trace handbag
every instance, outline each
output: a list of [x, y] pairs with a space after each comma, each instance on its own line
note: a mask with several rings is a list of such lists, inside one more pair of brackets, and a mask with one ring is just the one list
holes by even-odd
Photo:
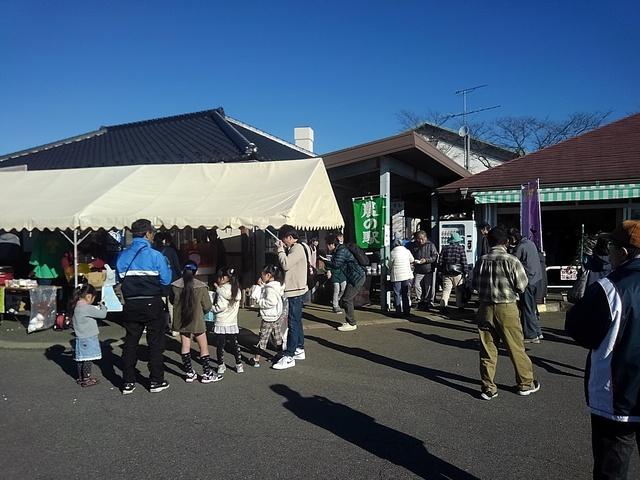
[[583, 298], [586, 289], [588, 278], [591, 270], [583, 268], [580, 272], [576, 280], [571, 288], [567, 294], [567, 298], [568, 302], [575, 304]]
[[447, 264], [446, 267], [446, 271], [445, 273], [449, 275], [459, 275], [464, 273], [464, 270], [461, 264]]

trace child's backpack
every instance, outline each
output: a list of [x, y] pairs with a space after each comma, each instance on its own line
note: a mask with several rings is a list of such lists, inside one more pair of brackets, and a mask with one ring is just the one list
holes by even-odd
[[358, 263], [362, 266], [366, 266], [370, 265], [369, 259], [363, 250], [353, 243], [347, 243], [346, 246], [348, 250], [352, 253]]

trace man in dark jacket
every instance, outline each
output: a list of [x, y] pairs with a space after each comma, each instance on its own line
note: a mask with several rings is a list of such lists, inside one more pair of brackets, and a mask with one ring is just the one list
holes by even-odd
[[477, 227], [479, 232], [477, 254], [478, 259], [490, 252], [490, 248], [488, 240], [488, 234], [491, 229], [491, 225], [486, 222], [480, 222]]
[[613, 270], [609, 275], [588, 287], [582, 299], [567, 312], [565, 328], [578, 344], [590, 350], [587, 359], [585, 382], [586, 399], [591, 411], [592, 443], [594, 461], [593, 478], [626, 479], [630, 456], [635, 444], [640, 445], [640, 221], [623, 221], [611, 234], [606, 235], [609, 241], [609, 256]]
[[433, 268], [436, 264], [438, 259], [438, 253], [434, 244], [428, 240], [426, 232], [421, 230], [415, 234], [414, 242], [411, 243], [409, 248], [415, 260], [414, 279], [414, 287], [418, 303], [418, 309], [424, 310], [434, 307], [435, 293], [433, 286]]
[[165, 286], [170, 285], [172, 276], [170, 267], [163, 254], [152, 248], [151, 244], [155, 231], [150, 221], [145, 219], [140, 219], [132, 223], [131, 230], [134, 238], [131, 245], [119, 254], [116, 266], [118, 278], [121, 283], [122, 293], [125, 300], [124, 309], [124, 327], [126, 331], [123, 349], [123, 381], [122, 394], [131, 394], [135, 388], [137, 349], [141, 337], [146, 326], [149, 351], [150, 391], [156, 393], [168, 388], [169, 384], [164, 380], [164, 363], [163, 359], [165, 324], [163, 295]]
[[536, 245], [530, 240], [522, 236], [518, 229], [513, 228], [509, 230], [510, 243], [514, 246], [512, 253], [523, 265], [529, 280], [528, 286], [522, 294], [519, 303], [521, 320], [525, 343], [540, 343], [543, 337], [541, 329], [539, 325], [539, 316], [536, 299], [536, 292], [543, 278], [540, 260], [540, 255]]
[[351, 252], [345, 245], [339, 244], [335, 235], [328, 235], [326, 238], [327, 250], [332, 256], [331, 260], [324, 262], [329, 269], [342, 269], [346, 278], [347, 284], [342, 299], [343, 308], [345, 309], [346, 322], [342, 325], [338, 327], [338, 331], [349, 331], [356, 330], [357, 326], [354, 314], [354, 300], [358, 293], [365, 283], [366, 275], [365, 271]]

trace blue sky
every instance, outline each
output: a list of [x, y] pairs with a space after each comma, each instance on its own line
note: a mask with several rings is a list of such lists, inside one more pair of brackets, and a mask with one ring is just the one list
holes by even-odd
[[294, 126], [309, 125], [315, 129], [317, 152], [323, 153], [397, 133], [402, 128], [395, 116], [400, 110], [454, 112], [461, 111], [461, 100], [453, 91], [480, 84], [489, 84], [469, 97], [469, 109], [499, 104], [501, 109], [476, 115], [474, 120], [489, 120], [497, 116], [531, 115], [559, 119], [575, 111], [612, 111], [611, 120], [640, 110], [640, 13], [631, 1], [516, 2], [468, 1], [260, 1], [225, 2], [221, 1], [0, 1], [0, 155], [111, 125], [207, 109], [222, 106], [229, 115], [290, 141]]

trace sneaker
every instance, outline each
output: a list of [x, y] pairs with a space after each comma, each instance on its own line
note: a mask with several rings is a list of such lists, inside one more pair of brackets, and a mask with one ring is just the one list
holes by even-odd
[[272, 368], [277, 370], [281, 370], [290, 368], [295, 366], [295, 360], [293, 357], [287, 356], [283, 356], [279, 361], [274, 364]]
[[335, 309], [334, 307], [333, 312], [335, 314], [343, 314], [344, 312], [340, 309]]
[[124, 384], [121, 390], [123, 395], [132, 394], [136, 387], [136, 384], [134, 383], [124, 383]]
[[540, 334], [539, 336], [538, 334], [538, 338], [539, 340], [543, 340], [544, 338], [543, 334]]
[[153, 393], [158, 393], [170, 387], [169, 383], [165, 380], [161, 381], [163, 382], [151, 382], [150, 387], [150, 392]]
[[305, 350], [301, 348], [297, 348], [295, 351], [294, 356], [293, 355], [294, 360], [305, 360], [306, 356], [305, 354]]
[[337, 326], [337, 330], [340, 331], [344, 332], [347, 331], [352, 331], [357, 329], [357, 325], [352, 325], [348, 323], [345, 323], [338, 327]]
[[244, 373], [244, 369], [243, 364], [237, 364], [236, 367], [236, 371], [238, 374], [243, 373]]
[[225, 373], [226, 371], [226, 365], [223, 363], [219, 365], [217, 369], [217, 374], [221, 375]]
[[248, 363], [253, 367], [258, 368], [260, 367], [260, 363], [254, 358], [249, 358]]
[[185, 380], [187, 383], [191, 383], [193, 382], [197, 379], [197, 375], [195, 371], [191, 370], [192, 371], [187, 372], [185, 376]]
[[531, 387], [528, 388], [523, 390], [518, 390], [518, 395], [525, 396], [527, 396], [538, 391], [540, 388], [540, 383], [536, 380], [534, 380]]
[[541, 343], [540, 338], [536, 336], [537, 337], [529, 338], [524, 338], [524, 343], [528, 343], [539, 344]]
[[482, 391], [480, 397], [484, 400], [490, 401], [498, 396], [498, 392]]
[[208, 372], [203, 374], [201, 378], [201, 383], [205, 384], [219, 381], [223, 379], [223, 376], [213, 372], [214, 371], [210, 371]]

